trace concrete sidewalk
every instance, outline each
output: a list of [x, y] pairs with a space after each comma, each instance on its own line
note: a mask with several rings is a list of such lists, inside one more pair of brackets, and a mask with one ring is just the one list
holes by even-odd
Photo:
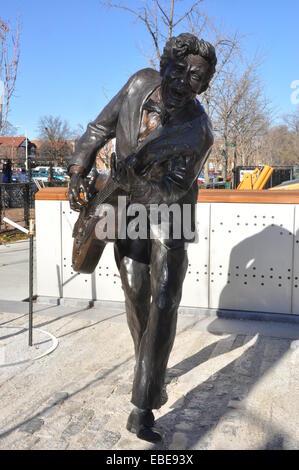
[[[23, 300], [28, 298], [29, 294], [29, 241], [26, 240], [9, 244], [0, 245], [0, 299], [13, 300]], [[34, 294], [36, 291], [36, 277], [34, 274]]]
[[[177, 335], [169, 366], [167, 378], [169, 402], [156, 413], [157, 423], [167, 434], [163, 446], [156, 446], [139, 440], [125, 429], [127, 417], [131, 409], [130, 396], [134, 368], [133, 346], [122, 307], [112, 305], [87, 309], [35, 305], [35, 326], [56, 336], [60, 342], [58, 348], [51, 354], [39, 360], [10, 366], [0, 368], [1, 405], [0, 422], [0, 449], [247, 449], [299, 449], [299, 443], [299, 325], [293, 324], [219, 319], [212, 314], [180, 314]], [[2, 357], [5, 358], [3, 344], [16, 345], [27, 323], [28, 304], [17, 302], [0, 302], [0, 317]], [[35, 333], [37, 347], [42, 349], [44, 341]]]

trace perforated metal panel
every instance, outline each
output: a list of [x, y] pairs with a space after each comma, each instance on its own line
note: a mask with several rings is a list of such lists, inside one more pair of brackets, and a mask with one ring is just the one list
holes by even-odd
[[209, 241], [210, 209], [210, 203], [197, 204], [197, 219], [198, 241], [197, 243], [189, 244], [188, 251], [188, 256], [189, 264], [188, 269], [183, 287], [183, 294], [182, 296], [181, 305], [191, 307], [199, 307], [208, 308], [209, 262]]
[[[72, 247], [72, 232], [73, 226], [77, 218], [77, 213], [71, 211], [67, 202], [62, 202], [62, 259], [63, 297], [100, 300], [123, 301], [124, 297], [119, 274], [114, 258], [113, 244], [109, 242], [105, 250], [93, 276], [75, 273], [72, 269], [71, 263]], [[188, 253], [189, 263], [183, 290], [183, 295], [181, 305], [188, 306], [197, 306], [208, 307], [208, 289], [209, 247], [209, 220], [210, 204], [202, 204], [197, 207], [198, 215], [198, 243], [189, 245]]]
[[62, 202], [62, 235], [63, 285], [63, 297], [72, 298], [80, 298], [84, 299], [120, 301], [124, 299], [119, 275], [114, 258], [113, 247], [113, 243], [109, 243], [105, 249], [98, 266], [92, 275], [79, 274], [73, 271], [72, 266], [72, 250], [73, 242], [72, 233], [73, 227], [79, 214], [70, 210], [68, 202]]
[[[189, 264], [183, 290], [181, 305], [185, 306], [299, 314], [299, 206], [289, 205], [229, 204], [199, 204], [197, 208], [198, 214], [198, 243], [189, 245], [188, 253]], [[37, 229], [37, 292], [39, 296], [46, 296], [85, 299], [120, 301], [124, 299], [119, 275], [114, 259], [113, 244], [108, 244], [105, 250], [100, 263], [93, 275], [83, 275], [75, 273], [71, 268], [72, 240], [72, 230], [78, 214], [72, 212], [67, 201], [36, 201]]]
[[101, 258], [100, 262], [95, 272], [96, 280], [97, 299], [101, 300], [112, 301], [124, 301], [124, 296], [122, 288], [121, 283], [119, 272], [116, 265], [114, 257], [114, 243], [108, 243]]
[[78, 217], [78, 213], [71, 210], [68, 202], [63, 200], [62, 205], [62, 273], [63, 297], [68, 298], [93, 299], [94, 297], [95, 286], [94, 275], [87, 275], [74, 272], [72, 268], [72, 252], [73, 242], [72, 233], [73, 227]]
[[210, 281], [210, 308], [217, 308], [280, 313], [291, 313], [293, 252], [293, 240], [294, 206], [282, 205], [230, 204], [212, 204], [211, 209]]
[[293, 267], [292, 290], [292, 313], [299, 315], [299, 206], [295, 206], [295, 210], [294, 233], [294, 254]]

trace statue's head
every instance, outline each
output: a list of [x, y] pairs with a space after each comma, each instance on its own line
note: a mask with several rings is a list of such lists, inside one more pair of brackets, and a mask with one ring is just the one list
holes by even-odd
[[198, 95], [206, 91], [215, 72], [217, 61], [215, 50], [211, 44], [203, 40], [199, 40], [196, 36], [188, 33], [184, 33], [172, 38], [166, 43], [160, 63], [160, 73], [162, 77], [162, 96], [163, 102], [167, 110], [171, 112], [175, 109], [182, 108], [187, 103], [192, 100]]

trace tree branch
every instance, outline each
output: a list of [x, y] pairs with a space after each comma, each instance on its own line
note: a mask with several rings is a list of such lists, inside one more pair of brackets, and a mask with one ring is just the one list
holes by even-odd
[[1, 19], [0, 20], [0, 43], [1, 47], [0, 62], [0, 80], [2, 80], [4, 89], [4, 95], [3, 100], [0, 104], [0, 132], [6, 124], [9, 110], [10, 101], [14, 91], [17, 77], [18, 68], [20, 52], [20, 19], [18, 16], [17, 21], [16, 31], [14, 32], [10, 23]]
[[[156, 3], [158, 7], [166, 21], [166, 24], [169, 25], [170, 23], [170, 19], [161, 6], [158, 0], [156, 0]], [[172, 0], [172, 4], [173, 2], [173, 0]]]
[[174, 27], [173, 23], [174, 13], [174, 0], [171, 0], [171, 5], [170, 16], [168, 32], [168, 38], [169, 40], [172, 35], [172, 32]]
[[194, 11], [198, 4], [202, 2], [202, 0], [197, 0], [188, 11], [180, 18], [173, 24], [173, 28], [174, 28], [180, 23], [188, 16]]

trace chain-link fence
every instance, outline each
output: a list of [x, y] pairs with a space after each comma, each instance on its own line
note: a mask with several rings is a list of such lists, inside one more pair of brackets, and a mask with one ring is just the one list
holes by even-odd
[[15, 222], [19, 223], [28, 228], [30, 215], [30, 210], [34, 211], [34, 194], [37, 190], [36, 184], [32, 182], [31, 189], [29, 183], [5, 183], [0, 185], [0, 233], [11, 229], [3, 221], [3, 217], [7, 217]]

